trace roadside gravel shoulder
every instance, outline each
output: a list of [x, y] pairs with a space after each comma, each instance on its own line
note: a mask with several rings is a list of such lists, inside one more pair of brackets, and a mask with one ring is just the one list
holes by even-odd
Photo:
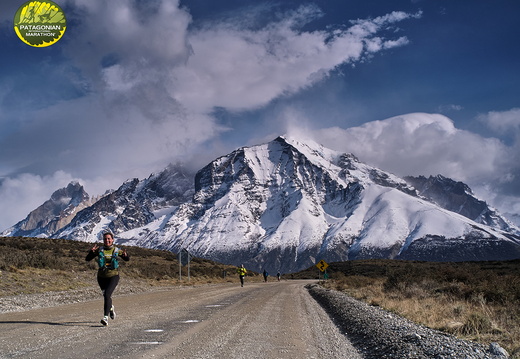
[[[103, 296], [97, 284], [94, 285], [82, 288], [63, 291], [54, 291], [32, 294], [23, 294], [12, 296], [8, 296], [0, 297], [0, 313], [17, 312], [34, 309], [53, 307], [60, 305], [76, 303], [99, 299]], [[150, 285], [142, 281], [126, 279], [116, 288], [115, 295], [126, 295], [161, 290], [165, 288]]]
[[503, 359], [508, 358], [507, 352], [496, 343], [492, 343], [489, 347], [473, 342], [458, 339], [445, 333], [421, 326], [389, 312], [354, 299], [341, 292], [325, 289], [317, 284], [306, 286], [310, 293], [325, 309], [333, 319], [336, 324], [346, 335], [354, 346], [368, 359], [383, 359], [387, 358], [400, 359], [406, 358], [423, 359], [431, 358], [442, 359], [454, 358], [475, 359]]

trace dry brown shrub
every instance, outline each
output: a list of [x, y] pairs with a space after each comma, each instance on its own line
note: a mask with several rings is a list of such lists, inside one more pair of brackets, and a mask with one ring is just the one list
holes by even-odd
[[[0, 237], [0, 288], [5, 289], [1, 291], [0, 295], [14, 295], [22, 293], [38, 293], [59, 288], [68, 289], [72, 286], [80, 287], [88, 283], [92, 283], [97, 267], [95, 261], [85, 262], [85, 256], [94, 243], [89, 243], [58, 239], [49, 239], [14, 237]], [[120, 261], [121, 271], [125, 277], [149, 282], [154, 285], [174, 285], [184, 283], [188, 278], [187, 266], [181, 267], [182, 277], [179, 281], [179, 266], [176, 255], [172, 252], [134, 247], [120, 246], [128, 251], [131, 257], [130, 262]], [[235, 267], [197, 258], [190, 261], [190, 283], [222, 282], [234, 278]], [[61, 273], [70, 273], [71, 276], [62, 281], [53, 280], [61, 278]], [[234, 276], [224, 279], [222, 273], [226, 271]], [[76, 279], [81, 275], [82, 280]]]
[[[331, 263], [329, 269], [332, 279], [325, 285], [331, 288], [338, 288], [350, 295], [373, 305], [377, 305], [406, 317], [415, 322], [456, 335], [462, 338], [479, 341], [487, 345], [491, 342], [497, 342], [509, 351], [511, 358], [520, 359], [520, 261], [455, 263], [410, 262], [386, 260], [363, 260], [344, 263]], [[343, 275], [335, 273], [340, 271]]]

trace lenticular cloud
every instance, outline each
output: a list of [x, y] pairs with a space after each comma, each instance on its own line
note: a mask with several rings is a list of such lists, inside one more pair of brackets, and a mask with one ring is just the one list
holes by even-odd
[[322, 143], [327, 143], [335, 149], [354, 153], [364, 161], [388, 170], [400, 175], [433, 175], [440, 174], [470, 183], [487, 180], [503, 174], [501, 159], [507, 158], [509, 149], [497, 139], [491, 138], [485, 138], [473, 133], [456, 128], [451, 119], [439, 114], [414, 113], [395, 117], [380, 121], [373, 121], [360, 126], [347, 129], [334, 128], [324, 129], [315, 133]]

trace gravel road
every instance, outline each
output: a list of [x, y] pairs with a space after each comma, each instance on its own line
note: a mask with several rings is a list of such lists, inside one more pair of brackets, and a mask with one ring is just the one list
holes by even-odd
[[228, 284], [183, 288], [113, 297], [118, 316], [105, 327], [100, 326], [102, 299], [18, 312], [0, 314], [0, 358], [9, 358], [186, 358], [362, 358], [335, 326], [325, 311], [309, 294], [304, 286], [312, 281], [283, 281], [264, 283], [247, 283], [243, 288], [236, 284]]
[[248, 283], [242, 288], [237, 284], [224, 284], [173, 288], [159, 291], [136, 293], [139, 289], [130, 290], [123, 284], [114, 297], [118, 317], [105, 328], [100, 325], [102, 302], [100, 294], [92, 289], [63, 293], [0, 299], [0, 358], [244, 358], [353, 358], [407, 358], [500, 359], [508, 357], [496, 346], [486, 347], [454, 338], [411, 323], [397, 316], [355, 300], [338, 292], [327, 290], [315, 285], [315, 281], [284, 281], [264, 283]]

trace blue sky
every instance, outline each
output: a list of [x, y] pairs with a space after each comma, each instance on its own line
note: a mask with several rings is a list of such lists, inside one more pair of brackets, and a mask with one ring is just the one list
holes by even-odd
[[238, 147], [262, 143], [282, 134], [311, 138], [334, 149], [353, 153], [365, 162], [400, 175], [442, 175], [468, 183], [479, 196], [505, 213], [516, 214], [520, 211], [519, 151], [520, 147], [520, 49], [518, 45], [520, 2], [509, 0], [487, 1], [417, 0], [373, 1], [355, 0], [278, 1], [242, 0], [214, 1], [65, 0], [56, 2], [65, 10], [69, 26], [62, 40], [47, 48], [33, 48], [21, 42], [13, 31], [13, 16], [23, 1], [8, 0], [0, 3], [0, 231], [15, 223], [72, 180], [80, 181], [90, 195], [98, 195], [132, 177], [144, 178], [178, 160], [196, 168]]

